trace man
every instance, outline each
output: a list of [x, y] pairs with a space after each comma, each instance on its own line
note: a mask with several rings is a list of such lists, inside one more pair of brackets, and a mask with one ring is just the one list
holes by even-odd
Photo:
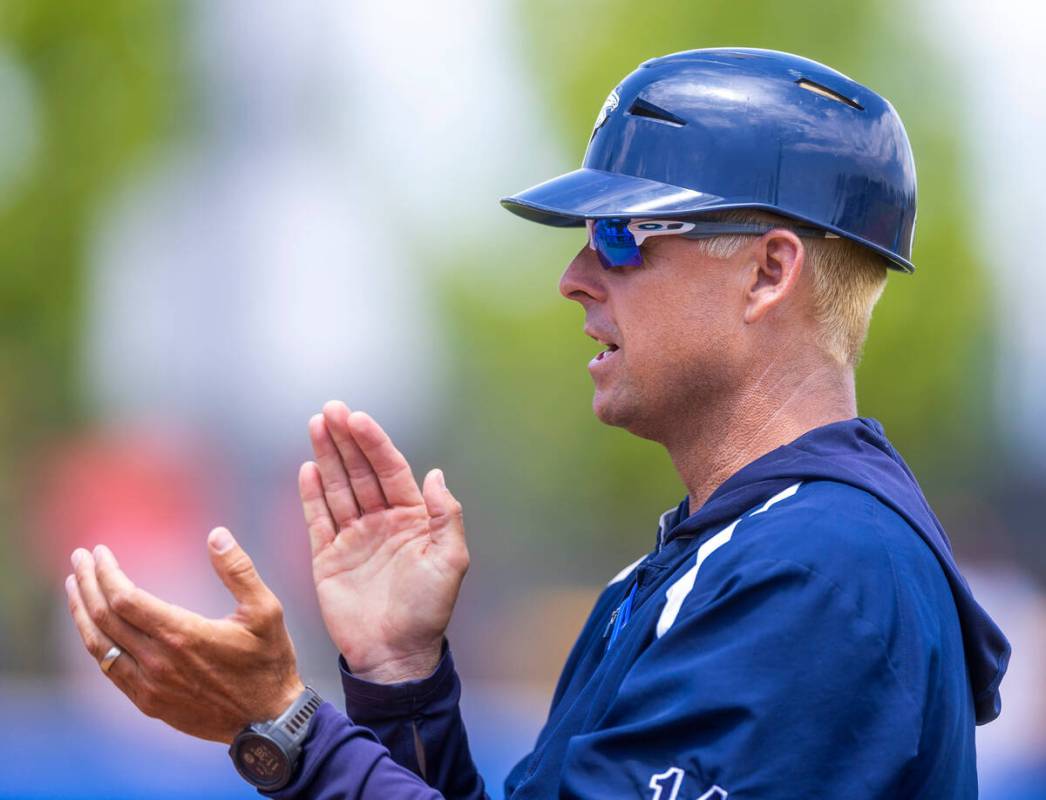
[[[908, 273], [915, 214], [915, 170], [904, 128], [891, 106], [874, 92], [821, 65], [779, 52], [729, 49], [691, 51], [645, 62], [612, 92], [597, 119], [582, 168], [503, 201], [512, 212], [544, 224], [588, 227], [588, 242], [565, 270], [559, 290], [585, 308], [585, 331], [605, 348], [590, 363], [597, 417], [666, 446], [689, 496], [661, 517], [654, 550], [614, 578], [601, 595], [569, 658], [535, 749], [509, 774], [505, 794], [512, 798], [952, 798], [977, 796], [973, 726], [996, 718], [1009, 644], [973, 599], [915, 479], [874, 420], [856, 418], [854, 367], [889, 267]], [[225, 528], [210, 534], [210, 557], [239, 603], [233, 617], [213, 622], [165, 604], [132, 585], [106, 548], [75, 552], [68, 587], [71, 609], [87, 646], [110, 677], [142, 710], [194, 735], [228, 742], [240, 773], [275, 798], [483, 797], [458, 708], [459, 685], [444, 635], [468, 560], [460, 508], [436, 469], [418, 487], [404, 458], [370, 416], [331, 402], [308, 424], [316, 459], [299, 476], [321, 610], [341, 659], [347, 717], [303, 688], [277, 602]]]

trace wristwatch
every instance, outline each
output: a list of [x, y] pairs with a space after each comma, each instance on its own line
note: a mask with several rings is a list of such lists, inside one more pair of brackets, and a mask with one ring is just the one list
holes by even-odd
[[249, 783], [261, 790], [272, 791], [282, 788], [289, 783], [302, 749], [302, 745], [307, 735], [310, 722], [323, 701], [312, 688], [307, 687], [277, 719], [248, 725], [234, 739], [229, 749], [230, 756], [239, 774]]

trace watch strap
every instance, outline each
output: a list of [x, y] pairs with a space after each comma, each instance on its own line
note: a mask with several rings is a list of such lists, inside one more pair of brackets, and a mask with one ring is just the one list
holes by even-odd
[[297, 699], [277, 718], [272, 723], [272, 728], [284, 734], [295, 749], [295, 757], [308, 733], [309, 723], [322, 704], [322, 699], [312, 688], [307, 686], [299, 695]]

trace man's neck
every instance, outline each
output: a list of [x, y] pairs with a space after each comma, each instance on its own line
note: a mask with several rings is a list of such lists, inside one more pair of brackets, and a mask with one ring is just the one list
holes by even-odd
[[856, 401], [852, 370], [828, 366], [798, 375], [785, 373], [776, 378], [764, 376], [728, 400], [700, 410], [700, 417], [692, 420], [666, 446], [675, 467], [688, 491], [691, 513], [697, 511], [717, 488], [738, 470], [761, 456], [817, 427], [856, 416]]

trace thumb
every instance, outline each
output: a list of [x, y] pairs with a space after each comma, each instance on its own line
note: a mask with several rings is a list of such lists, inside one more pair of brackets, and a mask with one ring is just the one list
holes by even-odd
[[219, 577], [240, 605], [257, 605], [268, 600], [271, 596], [271, 592], [261, 579], [248, 555], [236, 541], [229, 530], [223, 527], [217, 527], [211, 531], [208, 537], [208, 550], [214, 568]]
[[462, 506], [450, 492], [446, 485], [443, 472], [439, 469], [432, 469], [425, 477], [422, 492], [427, 511], [430, 517], [429, 527], [436, 541], [451, 539], [464, 542], [464, 530], [462, 516]]

